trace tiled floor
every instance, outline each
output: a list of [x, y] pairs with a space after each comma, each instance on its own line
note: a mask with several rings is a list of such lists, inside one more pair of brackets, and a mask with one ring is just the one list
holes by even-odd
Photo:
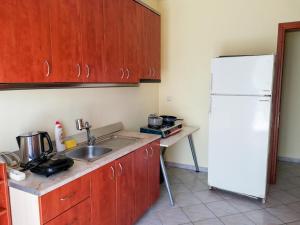
[[263, 205], [260, 201], [217, 190], [212, 191], [208, 190], [206, 173], [196, 173], [191, 171], [175, 168], [168, 168], [169, 176], [175, 199], [175, 207], [170, 207], [167, 193], [163, 184], [162, 186], [160, 199], [136, 225], [178, 225], [182, 224], [189, 225], [273, 225], [281, 224], [300, 225], [300, 164], [279, 163], [278, 183], [270, 188], [267, 204]]

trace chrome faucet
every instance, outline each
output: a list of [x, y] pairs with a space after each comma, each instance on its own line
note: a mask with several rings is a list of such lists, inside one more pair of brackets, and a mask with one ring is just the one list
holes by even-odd
[[84, 123], [83, 119], [77, 119], [76, 122], [76, 126], [77, 130], [78, 130], [82, 131], [80, 130], [86, 129], [87, 133], [87, 140], [88, 146], [93, 146], [95, 143], [96, 139], [95, 137], [91, 135], [90, 130], [91, 126], [92, 127], [89, 123], [90, 122], [86, 122]]

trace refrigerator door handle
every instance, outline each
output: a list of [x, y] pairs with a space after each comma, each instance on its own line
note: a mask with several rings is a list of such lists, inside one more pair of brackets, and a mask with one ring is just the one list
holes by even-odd
[[212, 110], [212, 97], [210, 95], [210, 101], [209, 105], [210, 103], [209, 108], [209, 114], [211, 114]]
[[260, 102], [269, 102], [271, 100], [267, 99], [259, 99]]
[[211, 73], [210, 87], [210, 93], [212, 93], [213, 79], [213, 73]]

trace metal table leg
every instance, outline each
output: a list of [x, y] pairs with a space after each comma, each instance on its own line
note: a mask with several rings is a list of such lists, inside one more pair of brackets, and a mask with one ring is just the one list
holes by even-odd
[[167, 148], [162, 148], [160, 156], [160, 163], [164, 179], [164, 180], [168, 193], [171, 206], [174, 206], [174, 202], [172, 193], [171, 191], [168, 177], [165, 165], [163, 155], [166, 149]]
[[200, 171], [199, 168], [197, 160], [197, 156], [195, 150], [193, 139], [191, 134], [187, 136], [189, 137], [188, 138], [192, 154], [196, 170], [196, 172], [199, 172]]

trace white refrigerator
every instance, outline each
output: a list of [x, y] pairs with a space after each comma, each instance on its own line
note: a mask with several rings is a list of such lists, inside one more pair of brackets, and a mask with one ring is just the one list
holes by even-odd
[[208, 182], [209, 186], [265, 200], [266, 196], [269, 148], [269, 144], [271, 113], [272, 87], [273, 83], [274, 55], [263, 55], [261, 56], [248, 56], [226, 57], [216, 58], [212, 60], [212, 72], [209, 121], [208, 170]]

